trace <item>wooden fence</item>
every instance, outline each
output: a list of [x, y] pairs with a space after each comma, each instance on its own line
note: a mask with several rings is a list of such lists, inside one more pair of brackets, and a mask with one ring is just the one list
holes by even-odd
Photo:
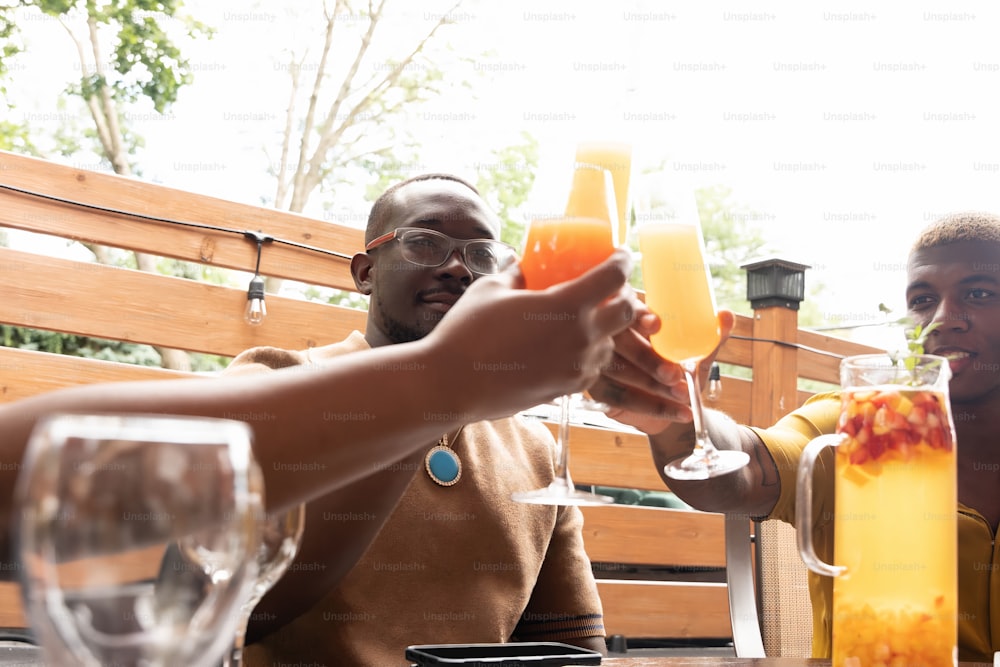
[[[282, 211], [235, 203], [106, 174], [94, 173], [0, 151], [0, 226], [141, 252], [210, 266], [252, 272], [258, 249], [242, 232], [258, 230], [276, 239], [263, 247], [260, 273], [317, 286], [353, 291], [348, 258], [362, 248], [363, 231]], [[334, 343], [365, 324], [364, 312], [325, 304], [268, 295], [268, 314], [262, 326], [248, 327], [243, 320], [247, 285], [231, 287], [0, 248], [1, 323], [228, 356], [257, 344], [297, 349]], [[718, 407], [742, 422], [763, 426], [799, 405], [809, 394], [798, 389], [799, 378], [836, 383], [840, 356], [872, 351], [869, 347], [797, 329], [795, 310], [772, 306], [738, 318], [733, 338], [724, 346], [718, 360], [751, 369], [753, 381], [728, 377]], [[647, 573], [652, 568], [675, 568], [679, 571], [720, 572], [726, 566], [723, 516], [663, 507], [616, 505], [586, 509], [585, 544], [599, 575], [610, 567]], [[600, 577], [608, 633], [636, 637], [726, 639], [731, 633], [725, 582], [711, 581]], [[175, 371], [0, 347], [0, 397], [7, 402], [69, 385], [115, 380], [169, 378], [184, 374]], [[577, 426], [573, 428], [572, 473], [577, 483], [663, 491], [644, 436], [627, 430]], [[22, 626], [24, 621], [15, 584], [0, 585], [0, 626]]]

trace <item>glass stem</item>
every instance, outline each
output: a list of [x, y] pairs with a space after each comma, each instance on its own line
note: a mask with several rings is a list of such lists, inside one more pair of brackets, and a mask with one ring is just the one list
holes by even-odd
[[701, 392], [697, 369], [698, 360], [682, 362], [682, 367], [686, 374], [695, 432], [695, 445], [694, 454], [700, 458], [711, 459], [715, 457], [716, 450], [708, 436], [704, 418], [701, 396]]
[[570, 395], [565, 395], [560, 398], [560, 417], [555, 449], [554, 466], [554, 484], [564, 486], [569, 490], [572, 486], [568, 465], [569, 454], [568, 445], [569, 439]]
[[245, 645], [245, 639], [249, 623], [253, 610], [258, 600], [249, 600], [241, 609], [239, 622], [232, 645], [224, 656], [222, 667], [242, 667], [243, 663], [243, 652]]

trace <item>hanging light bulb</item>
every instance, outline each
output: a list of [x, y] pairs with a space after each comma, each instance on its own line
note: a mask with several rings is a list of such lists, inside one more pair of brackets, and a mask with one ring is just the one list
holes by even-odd
[[718, 363], [713, 362], [710, 368], [708, 393], [707, 396], [709, 400], [716, 400], [720, 395], [722, 391], [721, 371]]
[[264, 279], [260, 276], [259, 271], [263, 243], [272, 241], [274, 238], [260, 232], [244, 231], [245, 237], [256, 242], [257, 246], [257, 256], [254, 275], [249, 284], [247, 295], [247, 300], [244, 313], [244, 318], [247, 324], [254, 326], [260, 325], [266, 316], [265, 289]]
[[266, 315], [265, 292], [265, 287], [264, 280], [259, 275], [255, 275], [251, 281], [248, 289], [246, 306], [244, 314], [244, 318], [247, 324], [256, 326], [261, 324]]

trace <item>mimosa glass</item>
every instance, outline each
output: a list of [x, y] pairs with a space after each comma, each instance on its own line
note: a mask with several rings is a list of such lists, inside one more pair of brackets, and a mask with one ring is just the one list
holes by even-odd
[[[570, 197], [563, 217], [535, 219], [531, 224], [527, 236], [521, 266], [528, 289], [544, 289], [579, 276], [609, 257], [614, 251], [618, 228], [612, 176], [607, 170], [595, 165], [577, 163], [574, 170]], [[612, 497], [576, 490], [569, 473], [569, 413], [573, 396], [562, 396], [559, 402], [560, 418], [556, 442], [554, 479], [546, 488], [512, 494], [514, 501], [539, 504], [574, 505], [593, 505], [614, 502]]]
[[629, 191], [632, 157], [632, 145], [626, 142], [604, 141], [588, 141], [577, 144], [576, 161], [580, 163], [597, 165], [609, 171], [612, 177], [616, 202], [618, 226], [617, 239], [619, 244], [625, 245], [627, 241], [627, 232], [630, 222]]
[[686, 376], [696, 436], [695, 449], [688, 457], [669, 463], [665, 468], [666, 475], [677, 479], [706, 479], [740, 469], [749, 462], [749, 456], [743, 451], [718, 450], [709, 439], [704, 421], [698, 368], [701, 361], [710, 355], [719, 344], [721, 338], [708, 265], [705, 258], [704, 246], [694, 197], [692, 193], [665, 203], [659, 210], [648, 212], [638, 226], [642, 270], [647, 306], [661, 318], [661, 329], [650, 338], [654, 350], [662, 357], [681, 365]]

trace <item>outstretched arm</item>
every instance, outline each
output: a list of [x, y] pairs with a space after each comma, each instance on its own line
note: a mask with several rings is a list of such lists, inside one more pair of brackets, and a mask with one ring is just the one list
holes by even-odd
[[[577, 280], [540, 292], [523, 290], [521, 275], [515, 271], [478, 280], [428, 337], [418, 342], [382, 347], [363, 355], [348, 355], [314, 371], [282, 370], [263, 378], [240, 376], [205, 379], [101, 384], [56, 391], [0, 407], [0, 547], [7, 547], [14, 483], [29, 435], [38, 419], [56, 412], [162, 413], [226, 418], [246, 414], [262, 416], [252, 422], [254, 450], [264, 472], [269, 511], [281, 510], [370, 476], [375, 469], [406, 457], [440, 435], [441, 431], [466, 422], [505, 416], [568, 392], [583, 390], [592, 383], [612, 353], [611, 337], [632, 324], [635, 310], [624, 287], [630, 264], [624, 253], [618, 253]], [[333, 414], [366, 414], [366, 419], [330, 419]], [[486, 376], [490, 368], [518, 369]], [[551, 317], [553, 312], [572, 313], [573, 317]]]
[[[777, 501], [780, 489], [775, 463], [758, 436], [748, 427], [739, 425], [720, 412], [706, 409], [705, 418], [711, 440], [719, 449], [741, 449], [752, 457], [749, 466], [734, 473], [704, 481], [681, 481], [666, 477], [663, 466], [675, 459], [685, 457], [694, 450], [695, 440], [686, 384], [680, 367], [659, 357], [651, 347], [648, 337], [658, 329], [659, 322], [651, 312], [640, 308], [636, 324], [615, 337], [615, 357], [590, 392], [613, 407], [608, 415], [648, 434], [657, 470], [669, 488], [690, 505], [706, 511], [739, 512], [755, 516], [767, 514]], [[729, 311], [719, 311], [721, 346], [728, 338], [734, 323], [734, 315]], [[705, 377], [718, 349], [701, 364], [701, 376]]]
[[671, 490], [689, 505], [704, 511], [747, 514], [752, 517], [767, 516], [777, 501], [780, 490], [775, 462], [761, 440], [750, 428], [738, 424], [723, 413], [705, 409], [705, 420], [711, 442], [719, 449], [743, 450], [750, 455], [750, 463], [738, 471], [706, 480], [679, 480], [668, 477], [663, 468], [674, 459], [688, 456], [694, 450], [695, 436], [692, 424], [677, 424], [649, 437], [654, 462], [661, 477]]

